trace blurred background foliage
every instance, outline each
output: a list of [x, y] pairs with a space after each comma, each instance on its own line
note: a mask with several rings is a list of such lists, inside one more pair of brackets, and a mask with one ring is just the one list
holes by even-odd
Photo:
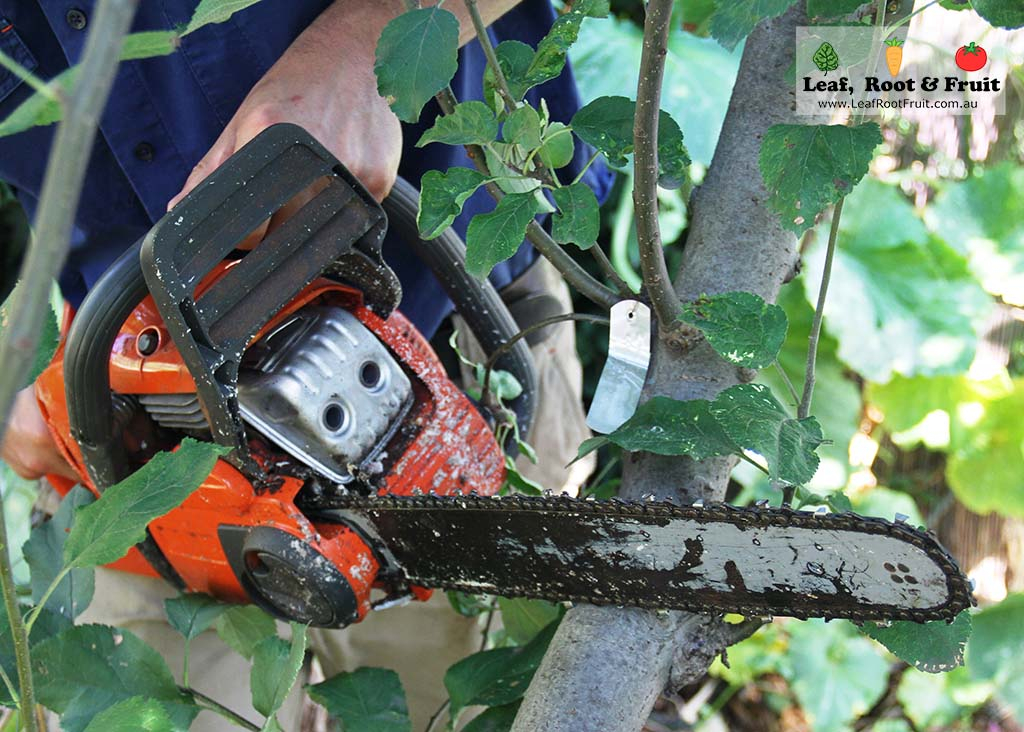
[[[1024, 121], [1024, 43], [988, 26], [970, 10], [935, 9], [920, 14], [910, 32], [949, 46], [971, 31], [1007, 68], [1005, 116], [983, 108], [969, 116], [924, 115], [880, 118], [886, 140], [872, 166], [872, 176], [856, 188], [845, 205], [819, 353], [814, 408], [830, 443], [820, 449], [822, 463], [803, 500], [890, 519], [899, 512], [937, 532], [975, 582], [980, 603], [964, 669], [935, 675], [909, 668], [847, 622], [773, 622], [715, 664], [707, 678], [660, 701], [647, 729], [692, 729], [917, 732], [944, 730], [1020, 730], [1024, 721]], [[743, 49], [729, 53], [707, 36], [707, 19], [715, 0], [679, 1], [668, 54], [663, 105], [682, 126], [693, 161], [690, 184], [677, 191], [661, 191], [661, 220], [671, 272], [678, 266], [686, 242], [687, 202], [711, 161]], [[640, 54], [641, 0], [612, 0], [614, 17], [594, 22], [570, 54], [585, 102], [603, 94], [635, 95], [634, 70]], [[791, 325], [779, 361], [791, 380], [801, 381], [827, 235], [827, 220], [801, 239], [802, 271], [779, 295]], [[636, 284], [639, 264], [628, 175], [623, 175], [604, 209], [602, 241], [623, 277]], [[593, 393], [605, 356], [606, 336], [596, 325], [578, 324], [588, 398]], [[779, 500], [759, 472], [742, 463], [734, 472], [730, 501]], [[601, 451], [599, 469], [586, 489], [600, 497], [615, 495], [621, 471], [621, 456], [611, 447]], [[777, 372], [768, 369], [759, 376], [784, 404], [792, 402]]]

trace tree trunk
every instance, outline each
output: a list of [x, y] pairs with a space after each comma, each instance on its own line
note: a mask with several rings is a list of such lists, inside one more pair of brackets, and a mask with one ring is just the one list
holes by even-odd
[[[693, 215], [681, 268], [673, 287], [684, 302], [700, 295], [745, 290], [773, 302], [796, 260], [796, 237], [781, 228], [777, 214], [770, 210], [758, 166], [761, 139], [771, 125], [783, 123], [814, 123], [820, 120], [794, 117], [794, 88], [784, 80], [794, 56], [795, 26], [806, 23], [801, 2], [781, 17], [762, 23], [748, 38], [727, 115], [707, 178], [692, 198]], [[734, 630], [715, 617], [679, 612], [660, 612], [580, 605], [568, 612], [525, 698], [513, 728], [514, 732], [635, 732], [642, 727], [658, 694], [702, 675], [714, 657], [734, 639]], [[687, 504], [699, 499], [722, 500], [736, 458], [716, 458], [700, 462], [636, 452], [626, 458], [621, 496], [636, 499], [646, 494]], [[751, 378], [753, 374], [722, 361], [704, 341], [675, 346], [656, 341], [643, 398], [663, 395], [683, 400], [714, 397], [720, 390]]]

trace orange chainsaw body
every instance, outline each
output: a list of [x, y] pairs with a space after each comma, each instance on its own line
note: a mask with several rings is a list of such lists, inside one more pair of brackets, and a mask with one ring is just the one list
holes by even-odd
[[[384, 584], [378, 577], [379, 561], [365, 540], [350, 528], [335, 524], [318, 524], [307, 518], [295, 503], [306, 482], [295, 475], [275, 474], [274, 464], [289, 463], [289, 456], [258, 436], [250, 441], [250, 450], [271, 479], [258, 488], [236, 468], [221, 458], [200, 487], [179, 507], [149, 524], [152, 538], [189, 591], [207, 593], [225, 601], [246, 602], [252, 599], [241, 583], [218, 534], [222, 527], [272, 527], [292, 537], [308, 550], [325, 559], [345, 577], [356, 597], [359, 620], [370, 608], [370, 588]], [[384, 320], [365, 306], [359, 290], [322, 277], [309, 285], [264, 327], [257, 339], [303, 306], [321, 304], [344, 307], [380, 340], [403, 369], [413, 385], [414, 403], [387, 449], [391, 458], [375, 489], [378, 493], [411, 494], [433, 492], [444, 495], [474, 491], [484, 496], [498, 493], [505, 479], [504, 457], [486, 420], [448, 377], [430, 345], [409, 321], [396, 310]], [[194, 380], [167, 332], [151, 296], [144, 298], [124, 324], [110, 353], [110, 384], [113, 392], [125, 395], [194, 393]], [[89, 479], [79, 446], [71, 436], [65, 392], [63, 339], [53, 361], [36, 382], [38, 402], [60, 449], [87, 487], [99, 495]], [[114, 565], [115, 569], [158, 576], [137, 548]], [[174, 446], [145, 444], [128, 427], [124, 436], [130, 452], [141, 454]], [[197, 289], [197, 296], [231, 270], [234, 262], [225, 262], [211, 272]], [[158, 341], [146, 356], [137, 345], [143, 333]], [[73, 485], [69, 480], [53, 477], [51, 481], [63, 496]], [[410, 588], [416, 599], [426, 599], [430, 592], [421, 588]], [[65, 322], [73, 316], [66, 308]]]

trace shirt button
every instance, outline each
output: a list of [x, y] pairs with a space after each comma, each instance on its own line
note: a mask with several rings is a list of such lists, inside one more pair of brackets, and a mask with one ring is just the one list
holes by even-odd
[[78, 31], [85, 29], [87, 22], [87, 16], [84, 11], [78, 8], [70, 8], [66, 14], [66, 21], [71, 28]]
[[133, 155], [139, 160], [143, 162], [149, 162], [153, 160], [155, 156], [155, 151], [153, 146], [147, 142], [141, 142], [134, 148]]

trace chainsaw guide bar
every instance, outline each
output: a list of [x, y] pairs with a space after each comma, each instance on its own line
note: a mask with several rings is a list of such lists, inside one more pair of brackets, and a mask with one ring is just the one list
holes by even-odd
[[932, 534], [906, 525], [849, 513], [824, 514], [781, 508], [744, 508], [721, 503], [683, 507], [668, 503], [579, 500], [564, 496], [526, 497], [348, 495], [320, 498], [312, 509], [320, 518], [354, 527], [378, 553], [393, 581], [433, 588], [583, 603], [764, 616], [844, 618], [860, 622], [876, 620], [948, 621], [973, 604], [968, 580]]

